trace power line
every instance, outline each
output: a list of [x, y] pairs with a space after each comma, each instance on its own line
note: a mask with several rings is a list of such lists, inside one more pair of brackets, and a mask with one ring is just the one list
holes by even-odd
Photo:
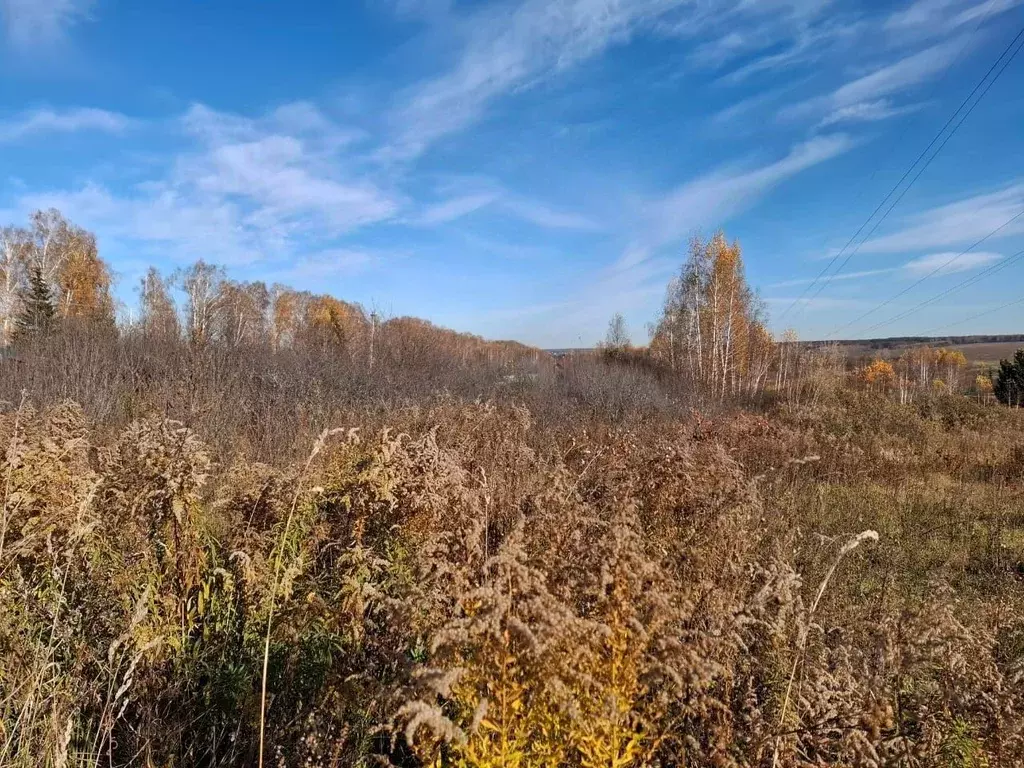
[[[842, 270], [859, 249], [872, 235], [937, 156], [963, 123], [967, 119], [1024, 45], [1024, 25], [1018, 32], [985, 74], [903, 175], [848, 241], [797, 299], [792, 302], [780, 318], [805, 297], [807, 293], [849, 248], [910, 175], [980, 89], [984, 86], [982, 92], [966, 111], [895, 199], [853, 250], [848, 253], [839, 266], [818, 288], [807, 303], [818, 296]], [[1016, 50], [1003, 62], [1004, 58], [1016, 44]], [[989, 76], [998, 68], [998, 72], [990, 81]]]
[[889, 214], [900, 201], [937, 156], [959, 128], [966, 120], [1019, 52], [1024, 45], [1024, 27], [1022, 27], [1014, 39], [1007, 47], [993, 66], [968, 98], [973, 95], [999, 62], [1004, 57], [1011, 47], [1021, 40], [1021, 43], [1006, 60], [995, 75], [987, 84], [982, 92], [913, 177], [910, 182], [901, 192], [858, 244], [846, 257], [834, 273], [828, 277], [811, 298], [816, 298], [841, 271], [859, 249], [874, 233]]
[[896, 322], [906, 317], [920, 309], [930, 305], [949, 295], [972, 285], [991, 274], [995, 274], [1020, 261], [1024, 255], [1023, 249], [971, 277], [900, 313], [886, 320], [876, 324], [864, 330], [865, 334]]
[[855, 319], [833, 330], [826, 338], [831, 338], [845, 329], [857, 324], [862, 320], [906, 294], [928, 279], [939, 273], [967, 254], [1024, 215], [1024, 208], [1021, 211], [963, 251], [955, 255], [910, 285], [899, 291], [867, 311]]
[[1015, 305], [1024, 303], [1024, 297], [1023, 297], [994, 308], [970, 316], [955, 323], [939, 326], [925, 331], [922, 335], [928, 336], [938, 331], [959, 326], [984, 316], [990, 315]]
[[[830, 261], [797, 298], [790, 303], [779, 317], [780, 321], [792, 310], [827, 272], [846, 248], [850, 245], [867, 223], [878, 211], [937, 139], [955, 116], [955, 111], [939, 133], [918, 157], [896, 185], [883, 199], [861, 227], [844, 247]], [[978, 30], [990, 14], [997, 0], [990, 0], [988, 7], [984, 13], [980, 15], [978, 21], [967, 37], [954, 58], [946, 68], [940, 81], [935, 91], [941, 90], [948, 78], [950, 72], [960, 59]], [[907, 126], [905, 125], [893, 147], [894, 150], [902, 141], [907, 131]], [[867, 187], [866, 183], [860, 187], [855, 203], [859, 201]], [[877, 165], [869, 178], [869, 182], [874, 179], [881, 167]], [[882, 166], [893, 156], [890, 152]], [[823, 246], [831, 239], [833, 232], [826, 239]], [[962, 103], [957, 112], [963, 107]]]

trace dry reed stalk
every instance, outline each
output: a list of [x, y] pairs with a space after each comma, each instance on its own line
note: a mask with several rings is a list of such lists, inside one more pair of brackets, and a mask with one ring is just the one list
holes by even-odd
[[5, 545], [10, 514], [8, 506], [10, 495], [10, 489], [14, 462], [13, 451], [18, 439], [20, 427], [20, 421], [23, 409], [27, 396], [27, 392], [23, 390], [21, 401], [15, 415], [14, 427], [10, 445], [8, 449], [7, 468], [5, 483], [3, 508], [0, 520], [0, 562], [2, 562], [2, 557]]
[[270, 640], [276, 594], [279, 583], [280, 571], [283, 552], [302, 488], [302, 484], [314, 459], [322, 451], [329, 437], [344, 431], [341, 427], [333, 429], [325, 429], [317, 438], [299, 476], [287, 519], [279, 541], [269, 605], [262, 664], [259, 740], [259, 755], [258, 762], [259, 768], [263, 768], [264, 762], [265, 722], [268, 664]]
[[[843, 546], [822, 580], [808, 614], [805, 626], [801, 629], [798, 645], [798, 650], [791, 669], [783, 702], [779, 717], [778, 729], [781, 731], [791, 697], [796, 674], [799, 666], [803, 659], [806, 643], [812, 620], [821, 599], [831, 579], [843, 558], [849, 553], [866, 541], [876, 541], [880, 538], [878, 532], [868, 529], [849, 539]], [[773, 768], [778, 765], [779, 748], [782, 739], [781, 734], [776, 736], [772, 764]]]

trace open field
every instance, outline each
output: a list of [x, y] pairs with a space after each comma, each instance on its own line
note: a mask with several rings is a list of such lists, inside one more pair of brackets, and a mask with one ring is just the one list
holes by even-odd
[[[927, 346], [942, 346], [942, 348], [962, 351], [969, 363], [976, 365], [998, 365], [1000, 360], [1012, 358], [1017, 349], [1024, 347], [1024, 342], [1011, 341], [1013, 342], [988, 342], [949, 344], [936, 344]], [[886, 360], [899, 357], [915, 347], [924, 346], [919, 344], [887, 347], [879, 347], [868, 344], [844, 344], [841, 348], [850, 359], [878, 356]]]
[[[915, 348], [924, 347], [941, 348], [961, 351], [971, 365], [998, 365], [1000, 360], [1012, 358], [1017, 349], [1024, 348], [1024, 335], [1010, 335], [993, 337], [978, 337], [890, 338], [842, 341], [836, 342], [839, 348], [848, 359], [855, 360], [876, 357], [887, 359], [896, 358]], [[807, 342], [811, 346], [816, 346], [819, 342]]]

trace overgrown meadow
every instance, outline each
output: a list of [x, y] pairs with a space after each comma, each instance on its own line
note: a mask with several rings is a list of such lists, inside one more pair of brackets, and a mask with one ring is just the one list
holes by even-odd
[[[517, 345], [496, 345], [409, 321], [345, 325], [347, 314], [310, 315], [293, 342], [186, 333], [176, 327], [99, 325], [55, 313], [47, 330], [21, 336], [0, 368], [3, 506], [0, 521], [0, 766], [420, 766], [628, 768], [634, 766], [1024, 766], [1024, 415], [954, 389], [867, 376], [827, 353], [769, 345], [751, 321], [746, 339], [724, 347], [620, 349], [559, 359]], [[670, 344], [714, 317], [686, 315], [684, 294]]]

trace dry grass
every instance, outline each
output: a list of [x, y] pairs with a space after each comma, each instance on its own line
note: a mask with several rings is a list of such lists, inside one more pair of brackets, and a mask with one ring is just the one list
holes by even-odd
[[569, 766], [1024, 766], [1024, 497], [1020, 415], [951, 397], [905, 407], [862, 393], [839, 393], [810, 406], [780, 405], [767, 412], [663, 418], [640, 425], [602, 420], [599, 413], [540, 425], [523, 406], [448, 400], [351, 421], [301, 463], [262, 464], [209, 449], [195, 431], [160, 417], [141, 417], [114, 433], [70, 403], [13, 406], [0, 420], [5, 445], [0, 556], [0, 766], [350, 765]]

